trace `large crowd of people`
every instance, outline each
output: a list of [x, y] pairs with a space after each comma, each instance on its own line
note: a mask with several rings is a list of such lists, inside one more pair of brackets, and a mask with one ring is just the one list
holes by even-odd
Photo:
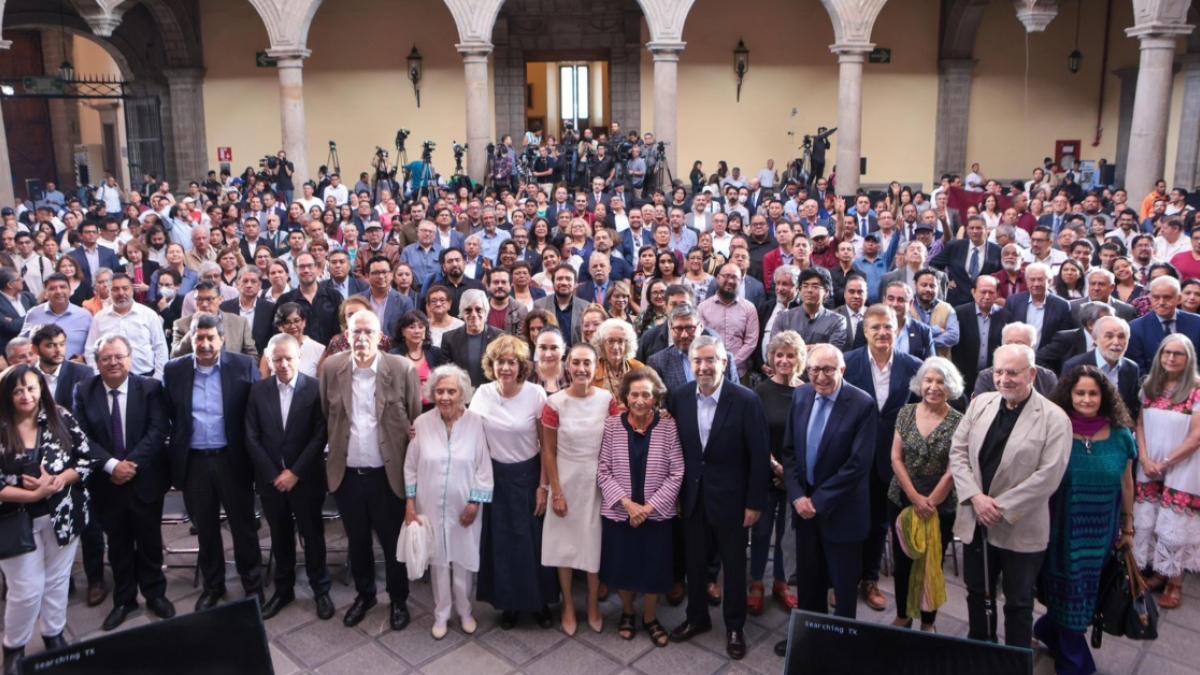
[[[377, 602], [375, 544], [382, 548], [391, 629], [408, 626], [409, 569], [393, 552], [404, 528], [429, 527], [435, 640], [447, 636], [453, 608], [463, 633], [475, 633], [472, 598], [495, 607], [502, 630], [529, 619], [572, 636], [580, 629], [573, 583], [584, 581], [586, 630], [603, 631], [600, 601], [615, 591], [621, 600], [620, 638], [645, 634], [659, 649], [712, 630], [711, 608], [720, 605], [729, 658], [746, 655], [745, 621], [768, 603], [854, 618], [860, 601], [880, 613], [890, 604], [878, 584], [888, 541], [895, 564], [895, 625], [933, 631], [946, 594], [941, 558], [954, 539], [962, 541], [971, 639], [994, 640], [999, 628], [984, 603], [1002, 592], [1004, 642], [1050, 649], [1062, 674], [1095, 671], [1086, 641], [1104, 563], [1117, 547], [1131, 547], [1165, 609], [1180, 607], [1185, 574], [1200, 570], [1200, 378], [1200, 224], [1183, 188], [1137, 196], [1109, 186], [1081, 186], [1075, 173], [1048, 165], [1011, 184], [948, 175], [928, 194], [894, 183], [884, 192], [837, 196], [836, 176], [720, 169], [662, 189], [653, 138], [611, 127], [608, 134], [531, 141], [522, 156], [503, 138], [487, 181], [343, 182], [335, 172], [301, 184], [282, 152], [272, 174], [210, 177], [179, 190], [155, 180], [126, 192], [110, 180], [96, 200], [65, 199], [61, 192], [4, 208], [0, 276], [0, 476], [0, 513], [6, 533], [29, 531], [34, 547], [0, 543], [5, 588], [4, 672], [14, 671], [36, 629], [48, 649], [62, 645], [73, 566], [81, 547], [89, 606], [106, 601], [105, 552], [112, 572], [112, 606], [102, 629], [115, 630], [143, 603], [152, 615], [168, 619], [161, 525], [165, 493], [180, 490], [198, 538], [199, 611], [219, 604], [227, 593], [222, 518], [230, 531], [238, 580], [269, 621], [295, 599], [298, 535], [317, 617], [333, 618], [322, 509], [330, 492], [340, 514], [356, 596], [341, 620], [354, 627]], [[275, 590], [266, 598], [254, 495], [270, 531]], [[687, 604], [682, 625], [662, 626], [658, 603]], [[795, 568], [788, 570], [782, 542], [794, 530]], [[1035, 599], [1048, 611], [1035, 625]]]

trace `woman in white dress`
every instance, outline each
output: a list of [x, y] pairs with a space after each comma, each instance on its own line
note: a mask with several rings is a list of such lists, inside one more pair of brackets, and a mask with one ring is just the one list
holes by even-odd
[[407, 502], [405, 520], [408, 525], [422, 515], [430, 521], [434, 543], [429, 560], [435, 608], [432, 636], [440, 640], [446, 636], [452, 598], [464, 632], [472, 635], [478, 626], [471, 613], [470, 592], [480, 559], [481, 520], [479, 516], [481, 505], [492, 502], [493, 480], [482, 418], [464, 408], [472, 392], [469, 376], [455, 365], [444, 365], [434, 370], [424, 386], [424, 398], [434, 401], [436, 407], [417, 418], [414, 424], [414, 438], [408, 445], [404, 470]]
[[[300, 345], [298, 371], [315, 378], [326, 347], [305, 335], [309, 311], [307, 306], [289, 302], [281, 305], [275, 309], [273, 324], [280, 334], [287, 334], [296, 339]], [[260, 373], [265, 378], [273, 374], [273, 364], [272, 357], [275, 341], [271, 340], [265, 349], [260, 364]]]
[[1196, 451], [1200, 444], [1200, 382], [1197, 378], [1197, 356], [1191, 341], [1181, 333], [1166, 336], [1160, 344], [1141, 392], [1142, 410], [1137, 429], [1139, 455], [1134, 508], [1134, 552], [1138, 566], [1154, 571], [1147, 584], [1154, 589], [1167, 585], [1158, 605], [1173, 610], [1181, 604], [1184, 573], [1200, 571], [1200, 463]]
[[607, 390], [593, 386], [597, 358], [595, 349], [581, 342], [569, 351], [566, 367], [571, 381], [570, 386], [548, 398], [542, 414], [542, 458], [551, 493], [550, 502], [551, 513], [547, 515], [543, 533], [542, 565], [557, 567], [559, 583], [563, 598], [561, 625], [567, 635], [574, 635], [578, 626], [572, 592], [573, 570], [581, 570], [587, 574], [587, 621], [594, 632], [601, 632], [604, 620], [599, 608], [599, 573], [601, 558], [601, 500], [595, 477], [606, 417], [615, 412], [612, 395]]
[[515, 627], [520, 612], [532, 612], [539, 627], [550, 628], [552, 621], [548, 605], [557, 599], [558, 590], [553, 571], [541, 564], [543, 518], [546, 508], [548, 488], [540, 457], [540, 418], [547, 397], [542, 387], [525, 382], [532, 368], [528, 345], [519, 337], [504, 334], [487, 346], [482, 361], [483, 374], [491, 381], [480, 387], [472, 398], [469, 409], [483, 418], [484, 433], [491, 459], [495, 486], [492, 502], [484, 511], [480, 566], [477, 596], [501, 611], [500, 626], [506, 630]]

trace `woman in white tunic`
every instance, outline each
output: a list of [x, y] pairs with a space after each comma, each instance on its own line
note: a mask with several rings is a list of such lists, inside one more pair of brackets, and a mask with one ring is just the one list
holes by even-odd
[[482, 418], [465, 409], [465, 402], [472, 393], [468, 375], [455, 365], [437, 367], [425, 384], [424, 398], [434, 401], [436, 407], [418, 417], [414, 424], [414, 437], [408, 446], [404, 470], [407, 501], [405, 523], [413, 523], [419, 515], [428, 518], [433, 534], [433, 547], [429, 555], [435, 609], [432, 636], [440, 640], [446, 636], [452, 598], [465, 633], [474, 634], [477, 625], [471, 614], [470, 590], [479, 564], [479, 549], [481, 532], [480, 505], [491, 501], [493, 489], [491, 463], [484, 434]]
[[596, 481], [597, 466], [605, 421], [609, 415], [615, 413], [612, 396], [607, 390], [593, 386], [597, 357], [594, 347], [580, 342], [569, 351], [566, 367], [571, 380], [570, 387], [549, 397], [542, 413], [543, 436], [542, 455], [551, 494], [551, 513], [547, 515], [543, 532], [542, 565], [558, 567], [558, 578], [563, 597], [562, 628], [567, 635], [574, 635], [577, 625], [572, 592], [572, 573], [577, 569], [587, 573], [587, 614], [589, 626], [598, 633], [603, 629], [603, 617], [599, 608], [599, 573], [601, 558], [601, 500]]

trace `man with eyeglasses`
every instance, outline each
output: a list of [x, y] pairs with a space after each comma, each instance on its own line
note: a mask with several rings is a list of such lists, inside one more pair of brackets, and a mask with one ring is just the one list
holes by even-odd
[[465, 276], [466, 260], [463, 250], [456, 248], [442, 249], [439, 256], [440, 270], [431, 277], [423, 281], [421, 299], [422, 303], [429, 289], [436, 285], [445, 286], [451, 293], [450, 313], [454, 315], [458, 313], [460, 300], [463, 294], [468, 290], [472, 289], [483, 290], [484, 286], [481, 281]]
[[793, 330], [800, 334], [808, 345], [827, 343], [840, 350], [845, 349], [850, 343], [847, 318], [824, 307], [825, 297], [830, 291], [832, 283], [827, 272], [822, 268], [811, 268], [800, 273], [800, 288], [801, 306], [788, 310], [777, 318], [772, 331], [776, 333], [786, 330]]
[[393, 272], [391, 264], [386, 257], [376, 256], [367, 263], [369, 289], [358, 295], [367, 299], [376, 315], [381, 318], [381, 324], [386, 334], [390, 334], [396, 322], [405, 314], [414, 309], [412, 301], [407, 297], [402, 295], [392, 287]]
[[1178, 333], [1188, 337], [1200, 352], [1200, 315], [1178, 310], [1182, 300], [1181, 286], [1178, 280], [1170, 276], [1161, 276], [1150, 282], [1149, 291], [1153, 312], [1130, 323], [1130, 338], [1128, 352], [1128, 357], [1137, 363], [1142, 373], [1148, 373], [1157, 349], [1166, 335]]
[[294, 261], [299, 279], [298, 287], [280, 296], [276, 305], [281, 305], [288, 302], [295, 302], [308, 308], [309, 314], [305, 334], [322, 345], [327, 345], [332, 337], [339, 331], [338, 311], [343, 299], [338, 292], [318, 282], [317, 267], [314, 257], [308, 253], [301, 253]]
[[667, 324], [674, 344], [650, 356], [648, 365], [657, 373], [669, 391], [695, 380], [688, 358], [688, 352], [702, 325], [702, 320], [696, 308], [685, 302], [677, 305], [669, 311]]
[[258, 356], [251, 329], [245, 319], [236, 314], [221, 311], [219, 307], [220, 301], [215, 283], [208, 281], [203, 281], [195, 288], [196, 310], [194, 314], [178, 318], [173, 325], [173, 345], [171, 353], [172, 359], [193, 353], [193, 345], [194, 327], [201, 316], [211, 316], [222, 326], [223, 338], [221, 348], [238, 352], [253, 357]]
[[131, 352], [131, 362], [135, 373], [144, 377], [161, 379], [164, 367], [168, 359], [168, 351], [161, 317], [146, 305], [133, 301], [133, 281], [126, 273], [119, 273], [112, 276], [111, 287], [112, 304], [95, 315], [89, 329], [86, 345], [85, 358], [89, 366], [96, 367], [96, 351], [100, 337], [107, 335], [120, 335], [128, 341]]
[[698, 310], [703, 322], [718, 332], [725, 346], [732, 356], [736, 367], [736, 373], [731, 372], [729, 376], [740, 378], [748, 375], [751, 357], [758, 344], [760, 331], [757, 310], [754, 304], [743, 298], [736, 297], [742, 276], [740, 268], [735, 263], [727, 263], [718, 270], [716, 294], [700, 303]]
[[443, 334], [441, 345], [443, 361], [453, 363], [467, 372], [476, 388], [486, 382], [482, 364], [483, 355], [489, 343], [505, 333], [488, 324], [487, 319], [489, 308], [488, 296], [483, 290], [473, 289], [465, 292], [461, 300], [460, 317], [465, 323], [460, 327]]

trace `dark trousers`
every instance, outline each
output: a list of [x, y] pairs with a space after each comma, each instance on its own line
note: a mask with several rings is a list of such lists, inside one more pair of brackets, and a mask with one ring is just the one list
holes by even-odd
[[1047, 646], [1054, 657], [1055, 663], [1055, 671], [1057, 675], [1090, 675], [1096, 672], [1096, 666], [1085, 633], [1074, 631], [1057, 624], [1049, 615], [1043, 615], [1034, 625], [1034, 635]]
[[380, 544], [385, 560], [386, 589], [392, 602], [405, 603], [409, 593], [407, 572], [404, 564], [397, 561], [395, 554], [400, 529], [404, 519], [405, 501], [392, 491], [383, 468], [358, 471], [347, 467], [341, 486], [334, 494], [347, 536], [350, 564], [358, 596], [371, 597], [376, 596], [375, 563], [371, 538], [373, 532]]
[[248, 595], [262, 590], [261, 566], [262, 560], [255, 521], [253, 491], [249, 481], [238, 476], [229, 453], [208, 454], [192, 451], [188, 458], [187, 474], [183, 491], [186, 508], [198, 532], [198, 562], [206, 591], [223, 593], [225, 588], [225, 559], [220, 520], [220, 509], [224, 509], [233, 542], [236, 568], [241, 578], [243, 587]]
[[832, 586], [836, 596], [835, 615], [852, 619], [856, 618], [857, 598], [856, 588], [860, 578], [861, 552], [862, 542], [847, 543], [830, 541], [825, 538], [818, 518], [804, 519], [796, 517], [797, 594], [799, 609], [821, 614], [828, 613], [827, 591]]
[[765, 574], [768, 550], [773, 546], [773, 580], [778, 583], [786, 583], [787, 576], [784, 570], [784, 560], [782, 542], [787, 526], [789, 514], [794, 512], [793, 507], [788, 503], [786, 491], [772, 487], [768, 492], [767, 509], [763, 512], [751, 531], [750, 578], [754, 581], [763, 581]]
[[[889, 502], [889, 521], [891, 525], [891, 530], [894, 565], [894, 588], [897, 611], [897, 616], [901, 618], [910, 618], [907, 614], [908, 588], [913, 562], [903, 551], [899, 542], [899, 536], [895, 527], [895, 521], [901, 511], [900, 507]], [[939, 527], [943, 551], [952, 544], [955, 515], [951, 512], [948, 516], [939, 512]], [[936, 611], [931, 612], [921, 611], [920, 618], [923, 624], [933, 624], [936, 619]]]
[[270, 483], [260, 486], [260, 497], [271, 535], [272, 552], [274, 556], [276, 593], [288, 593], [294, 589], [296, 575], [296, 534], [298, 530], [304, 546], [306, 571], [314, 596], [329, 593], [330, 577], [326, 562], [326, 548], [322, 510], [326, 491], [321, 473], [316, 483], [304, 477], [290, 492], [280, 492]]
[[995, 590], [997, 579], [1002, 577], [1002, 591], [1005, 599], [1004, 610], [1005, 644], [1026, 648], [1032, 645], [1032, 613], [1034, 602], [1034, 587], [1045, 552], [1017, 553], [988, 544], [988, 570], [990, 578], [985, 580], [983, 570], [983, 551], [981, 527], [977, 527], [972, 543], [964, 547], [963, 575], [966, 586], [969, 622], [969, 639], [988, 640], [990, 633], [985, 607], [985, 596], [989, 587]]
[[684, 518], [687, 564], [687, 590], [688, 594], [687, 619], [690, 623], [701, 625], [710, 624], [706, 587], [709, 562], [714, 551], [719, 557], [724, 570], [722, 607], [726, 631], [743, 630], [746, 614], [746, 558], [747, 530], [739, 523], [732, 526], [717, 526], [710, 523], [706, 515], [702, 496], [696, 500], [696, 505], [692, 513]]
[[889, 530], [888, 507], [889, 502], [887, 497], [888, 483], [884, 482], [875, 470], [869, 472], [870, 518], [870, 526], [867, 538], [862, 545], [862, 581], [875, 582], [879, 580], [883, 547]]
[[163, 545], [161, 532], [163, 504], [162, 496], [150, 503], [143, 501], [135, 494], [131, 484], [109, 485], [94, 491], [93, 498], [100, 516], [100, 523], [108, 540], [108, 554], [114, 582], [113, 598], [115, 607], [136, 605], [138, 589], [148, 600], [165, 596], [166, 582], [163, 572]]
[[[80, 544], [85, 575], [89, 584], [102, 583], [104, 578], [104, 559], [105, 545], [104, 534], [97, 509], [94, 500], [89, 500], [88, 511], [88, 523], [83, 529], [80, 535]], [[108, 480], [107, 474], [100, 476], [96, 476], [95, 480]]]

